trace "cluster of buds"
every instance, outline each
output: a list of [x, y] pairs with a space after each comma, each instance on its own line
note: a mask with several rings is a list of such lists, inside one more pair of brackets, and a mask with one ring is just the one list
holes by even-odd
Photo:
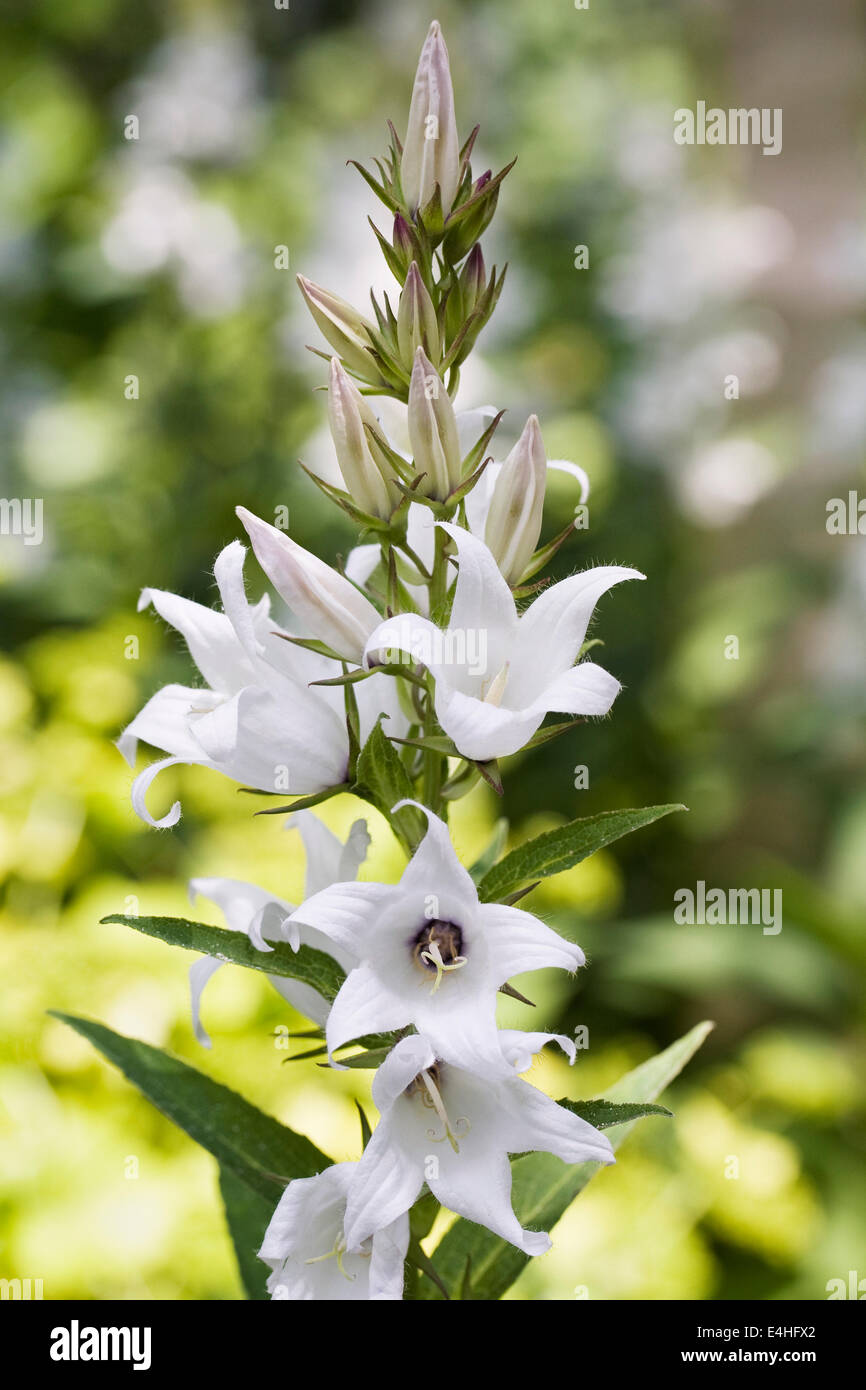
[[337, 296], [301, 276], [298, 282], [316, 323], [342, 364], [370, 393], [390, 395], [408, 401], [417, 347], [421, 348], [454, 397], [459, 380], [459, 369], [496, 306], [506, 274], [494, 266], [488, 278], [479, 241], [495, 212], [500, 185], [514, 162], [495, 175], [489, 170], [474, 179], [470, 162], [478, 126], [460, 149], [447, 51], [438, 23], [432, 23], [416, 72], [405, 144], [401, 143], [392, 125], [389, 154], [376, 161], [379, 178], [351, 160], [394, 217], [391, 241], [371, 222], [386, 261], [401, 288], [395, 309], [386, 293], [381, 304], [373, 297], [375, 324]]

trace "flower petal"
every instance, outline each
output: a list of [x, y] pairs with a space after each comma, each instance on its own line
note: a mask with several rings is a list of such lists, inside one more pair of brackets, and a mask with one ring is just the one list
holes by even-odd
[[491, 944], [491, 958], [495, 967], [497, 987], [514, 975], [541, 968], [558, 968], [573, 972], [585, 963], [584, 953], [579, 946], [566, 940], [527, 911], [503, 904], [480, 904], [477, 918], [482, 922]]
[[516, 709], [528, 706], [554, 678], [572, 667], [584, 640], [588, 624], [598, 600], [609, 589], [623, 580], [645, 577], [636, 570], [614, 566], [602, 566], [589, 569], [553, 585], [541, 594], [522, 615], [519, 622], [508, 689], [508, 704]]
[[328, 1050], [331, 1054], [344, 1044], [371, 1033], [384, 1032], [407, 1026], [413, 1021], [411, 1007], [405, 999], [388, 988], [371, 965], [363, 962], [350, 972], [335, 998], [328, 1017], [326, 1034]]

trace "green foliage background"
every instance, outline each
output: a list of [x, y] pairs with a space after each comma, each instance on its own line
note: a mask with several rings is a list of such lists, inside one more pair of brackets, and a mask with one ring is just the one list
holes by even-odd
[[[503, 803], [486, 788], [454, 808], [454, 840], [470, 862], [506, 814], [515, 841], [580, 814], [678, 800], [690, 806], [541, 886], [533, 905], [586, 948], [591, 964], [578, 980], [533, 979], [534, 1025], [590, 1034], [573, 1072], [552, 1055], [536, 1063], [532, 1080], [554, 1095], [592, 1096], [705, 1016], [718, 1026], [670, 1098], [676, 1122], [647, 1120], [558, 1226], [553, 1252], [525, 1269], [510, 1298], [813, 1298], [864, 1261], [864, 757], [863, 538], [826, 534], [825, 501], [857, 486], [864, 434], [863, 272], [844, 249], [861, 228], [849, 177], [862, 119], [845, 56], [864, 42], [834, 2], [824, 19], [834, 40], [824, 74], [797, 88], [773, 37], [808, 42], [808, 18], [780, 4], [571, 6], [564, 0], [484, 0], [441, 8], [464, 132], [481, 120], [480, 148], [494, 169], [516, 154], [486, 258], [511, 262], [509, 281], [460, 403], [508, 405], [505, 433], [537, 410], [550, 456], [576, 459], [592, 476], [591, 524], [559, 559], [559, 574], [595, 561], [635, 564], [650, 577], [601, 605], [601, 659], [625, 684], [612, 718], [507, 764]], [[207, 1055], [191, 1037], [183, 957], [100, 917], [116, 912], [185, 916], [190, 876], [249, 877], [296, 901], [303, 891], [301, 844], [215, 775], [194, 768], [163, 773], [149, 797], [160, 813], [179, 794], [184, 818], [170, 833], [146, 829], [128, 806], [129, 773], [110, 741], [156, 687], [191, 674], [178, 640], [134, 605], [145, 584], [211, 602], [213, 556], [236, 533], [236, 502], [266, 516], [287, 505], [295, 538], [329, 559], [349, 549], [352, 535], [294, 463], [325, 457], [320, 373], [292, 274], [274, 269], [274, 247], [288, 246], [291, 265], [358, 301], [374, 261], [374, 201], [344, 160], [379, 153], [387, 116], [404, 125], [415, 55], [432, 14], [416, 4], [123, 3], [118, 0], [37, 0], [4, 21], [0, 105], [0, 407], [3, 497], [44, 497], [45, 543], [0, 536], [5, 655], [0, 666], [1, 875], [0, 1274], [43, 1279], [46, 1298], [236, 1298], [241, 1289], [220, 1213], [217, 1167], [46, 1010], [82, 1013], [188, 1058], [341, 1159], [359, 1154], [356, 1099], [368, 1096], [368, 1075], [287, 1063], [278, 1029], [303, 1027], [256, 972], [224, 969], [206, 995]], [[672, 109], [703, 99], [723, 105], [780, 106], [784, 94], [786, 139], [779, 160], [749, 149], [679, 149], [671, 139]], [[784, 930], [674, 925], [673, 893], [702, 879], [710, 886], [782, 888]], [[380, 821], [365, 876], [398, 874], [402, 856]], [[551, 491], [549, 535], [565, 525], [575, 500], [565, 482]], [[342, 833], [364, 808], [344, 797], [322, 813]], [[741, 400], [725, 401], [722, 379], [743, 360]], [[507, 1000], [501, 1022], [527, 1027], [527, 1010]], [[123, 139], [127, 114], [140, 115], [140, 140]], [[590, 247], [589, 271], [573, 268], [575, 245]], [[124, 399], [127, 375], [139, 376], [140, 399]], [[589, 789], [574, 789], [578, 764], [589, 767]], [[820, 163], [821, 211], [809, 209]]]

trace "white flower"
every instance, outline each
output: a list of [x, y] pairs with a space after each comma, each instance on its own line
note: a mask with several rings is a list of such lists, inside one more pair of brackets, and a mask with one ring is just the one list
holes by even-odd
[[[575, 666], [594, 607], [602, 594], [621, 580], [645, 577], [636, 570], [609, 566], [592, 568], [549, 587], [519, 616], [510, 590], [488, 548], [472, 534], [449, 523], [440, 523], [457, 544], [459, 571], [449, 625], [444, 633], [422, 616], [407, 613], [387, 619], [369, 637], [364, 658], [372, 666], [380, 651], [403, 651], [425, 664], [436, 679], [435, 706], [438, 722], [465, 758], [486, 761], [517, 752], [536, 732], [548, 712], [588, 715], [606, 715], [619, 691], [620, 683], [595, 663], [584, 661]], [[436, 653], [446, 653], [446, 659], [435, 660]]]
[[[138, 609], [152, 603], [160, 615], [181, 633], [206, 684], [203, 688], [169, 684], [150, 699], [118, 740], [118, 747], [132, 767], [140, 739], [170, 755], [146, 768], [133, 783], [132, 800], [136, 813], [149, 824], [162, 828], [176, 824], [182, 812], [178, 801], [161, 820], [151, 817], [144, 800], [151, 783], [161, 770], [178, 763], [206, 765], [243, 784], [266, 791], [310, 795], [345, 780], [349, 749], [340, 688], [310, 688], [309, 682], [339, 674], [339, 664], [285, 641], [277, 633], [266, 596], [253, 606], [246, 599], [243, 580], [244, 546], [234, 541], [218, 556], [214, 570], [224, 611], [219, 612], [165, 591], [144, 589]], [[390, 732], [405, 731], [406, 719], [400, 714], [394, 680], [388, 677], [357, 687], [362, 738], [367, 736], [381, 710], [391, 717]]]
[[436, 184], [440, 187], [443, 215], [447, 217], [458, 189], [459, 169], [459, 140], [456, 124], [453, 94], [447, 49], [437, 21], [431, 24], [421, 53], [413, 88], [406, 138], [401, 161], [401, 182], [405, 201], [411, 210], [425, 207], [433, 195]]
[[[270, 951], [269, 942], [289, 941], [295, 949], [304, 944], [331, 955], [347, 972], [357, 963], [356, 958], [314, 929], [284, 925], [294, 909], [294, 905], [253, 884], [225, 878], [195, 878], [189, 883], [190, 901], [194, 904], [198, 895], [212, 901], [221, 911], [230, 930], [246, 933], [259, 951]], [[334, 882], [354, 879], [366, 855], [370, 840], [365, 820], [355, 821], [344, 844], [310, 811], [300, 811], [288, 819], [287, 826], [298, 828], [303, 839], [307, 860], [305, 896], [312, 896]], [[270, 974], [269, 980], [292, 1007], [317, 1024], [324, 1026], [331, 1006], [313, 987], [301, 981]], [[200, 1020], [201, 999], [206, 984], [225, 961], [210, 955], [194, 961], [189, 971], [193, 1028], [198, 1042], [209, 1049], [211, 1042]]]
[[380, 1113], [380, 1121], [362, 1157], [350, 1193], [344, 1222], [348, 1249], [358, 1249], [369, 1236], [412, 1207], [425, 1181], [439, 1202], [457, 1214], [486, 1227], [530, 1255], [542, 1254], [551, 1246], [547, 1234], [522, 1229], [511, 1207], [512, 1173], [508, 1155], [534, 1151], [552, 1153], [571, 1165], [589, 1160], [608, 1164], [614, 1161], [610, 1143], [602, 1133], [514, 1075], [491, 1081], [442, 1061], [439, 1049], [425, 1036], [413, 1034], [398, 1043], [375, 1074], [372, 1097]]
[[266, 1284], [273, 1299], [290, 1301], [401, 1300], [404, 1264], [409, 1238], [408, 1212], [399, 1212], [394, 1220], [363, 1238], [349, 1254], [343, 1227], [347, 1198], [357, 1177], [357, 1163], [346, 1162], [332, 1165], [316, 1176], [292, 1181], [287, 1186], [266, 1231], [259, 1256], [273, 1270]]
[[573, 971], [585, 962], [583, 952], [527, 912], [509, 905], [480, 903], [473, 880], [457, 859], [444, 822], [422, 807], [428, 817], [428, 831], [396, 885], [368, 882], [335, 884], [306, 901], [289, 919], [316, 929], [358, 960], [333, 1003], [325, 1032], [330, 1053], [357, 1037], [413, 1026], [427, 1035], [440, 1058], [496, 1076], [509, 1074], [512, 1064], [504, 1059], [495, 1020], [497, 990], [513, 975], [550, 966]]
[[315, 636], [350, 661], [360, 664], [366, 639], [380, 620], [379, 613], [354, 585], [313, 554], [300, 546], [285, 533], [240, 506], [235, 510], [248, 533], [259, 564], [287, 605]]

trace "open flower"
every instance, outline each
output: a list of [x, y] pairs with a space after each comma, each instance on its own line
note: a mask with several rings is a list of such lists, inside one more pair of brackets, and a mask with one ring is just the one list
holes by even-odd
[[287, 1185], [266, 1231], [258, 1257], [272, 1267], [267, 1286], [273, 1300], [293, 1301], [398, 1300], [402, 1298], [404, 1261], [409, 1239], [409, 1222], [406, 1210], [359, 1242], [353, 1251], [349, 1253], [343, 1227], [347, 1198], [357, 1177], [357, 1163], [345, 1162], [332, 1165], [314, 1177], [294, 1180]]
[[[268, 597], [250, 606], [243, 585], [244, 546], [234, 541], [217, 557], [214, 572], [223, 606], [223, 613], [165, 591], [144, 589], [138, 609], [153, 604], [159, 614], [181, 633], [205, 682], [205, 687], [168, 685], [152, 697], [122, 734], [117, 745], [132, 767], [140, 740], [169, 754], [146, 768], [133, 783], [132, 800], [136, 812], [149, 824], [162, 828], [176, 824], [182, 811], [177, 801], [163, 818], [153, 819], [144, 800], [151, 783], [161, 770], [178, 763], [208, 766], [243, 784], [263, 791], [312, 794], [345, 780], [350, 749], [339, 688], [310, 688], [310, 682], [341, 673], [338, 663], [283, 641], [271, 616]], [[367, 736], [382, 710], [393, 719], [390, 730], [405, 729], [393, 678], [361, 682], [358, 699], [362, 738]]]
[[[356, 958], [316, 930], [304, 926], [287, 928], [284, 924], [294, 910], [293, 905], [256, 885], [237, 880], [221, 878], [197, 878], [190, 881], [189, 890], [192, 904], [199, 895], [214, 903], [221, 910], [229, 929], [245, 933], [259, 950], [271, 951], [270, 942], [290, 941], [293, 946], [306, 945], [331, 955], [347, 972], [357, 963]], [[366, 855], [370, 840], [365, 820], [358, 820], [353, 825], [344, 844], [310, 811], [300, 811], [290, 817], [286, 825], [298, 828], [303, 839], [307, 861], [305, 897], [311, 896], [335, 882], [354, 879]], [[301, 981], [270, 974], [269, 980], [290, 1005], [315, 1023], [324, 1026], [331, 1005], [313, 987]], [[211, 955], [195, 960], [189, 971], [193, 1028], [201, 1046], [210, 1047], [211, 1041], [200, 1020], [201, 1000], [205, 986], [225, 961]]]
[[549, 966], [573, 971], [585, 962], [583, 952], [525, 911], [512, 906], [480, 902], [473, 880], [455, 855], [445, 823], [427, 810], [428, 831], [397, 884], [339, 882], [309, 899], [288, 919], [318, 930], [358, 961], [335, 998], [327, 1023], [326, 1037], [330, 1053], [356, 1037], [413, 1026], [427, 1035], [440, 1058], [496, 1076], [511, 1074], [512, 1064], [504, 1058], [495, 1019], [497, 991], [512, 975]]
[[381, 651], [405, 652], [428, 667], [436, 679], [435, 710], [441, 727], [465, 758], [486, 761], [517, 752], [536, 732], [548, 712], [588, 715], [606, 715], [619, 691], [619, 682], [595, 663], [584, 661], [575, 666], [595, 605], [604, 592], [625, 579], [645, 577], [636, 570], [613, 566], [595, 567], [550, 586], [519, 616], [510, 590], [487, 546], [478, 538], [450, 523], [440, 523], [457, 545], [459, 570], [448, 630], [439, 630], [425, 617], [407, 613], [384, 620], [367, 641], [365, 659], [372, 666]]
[[511, 1207], [512, 1174], [508, 1155], [533, 1151], [550, 1152], [570, 1164], [588, 1161], [614, 1163], [611, 1145], [603, 1134], [515, 1075], [492, 1081], [443, 1061], [439, 1050], [427, 1036], [413, 1035], [400, 1041], [379, 1068], [373, 1082], [373, 1097], [381, 1118], [364, 1153], [350, 1191], [345, 1220], [348, 1250], [360, 1248], [373, 1232], [387, 1226], [413, 1205], [425, 1181], [441, 1205], [487, 1228], [530, 1255], [542, 1254], [551, 1246], [548, 1234], [522, 1229]]

